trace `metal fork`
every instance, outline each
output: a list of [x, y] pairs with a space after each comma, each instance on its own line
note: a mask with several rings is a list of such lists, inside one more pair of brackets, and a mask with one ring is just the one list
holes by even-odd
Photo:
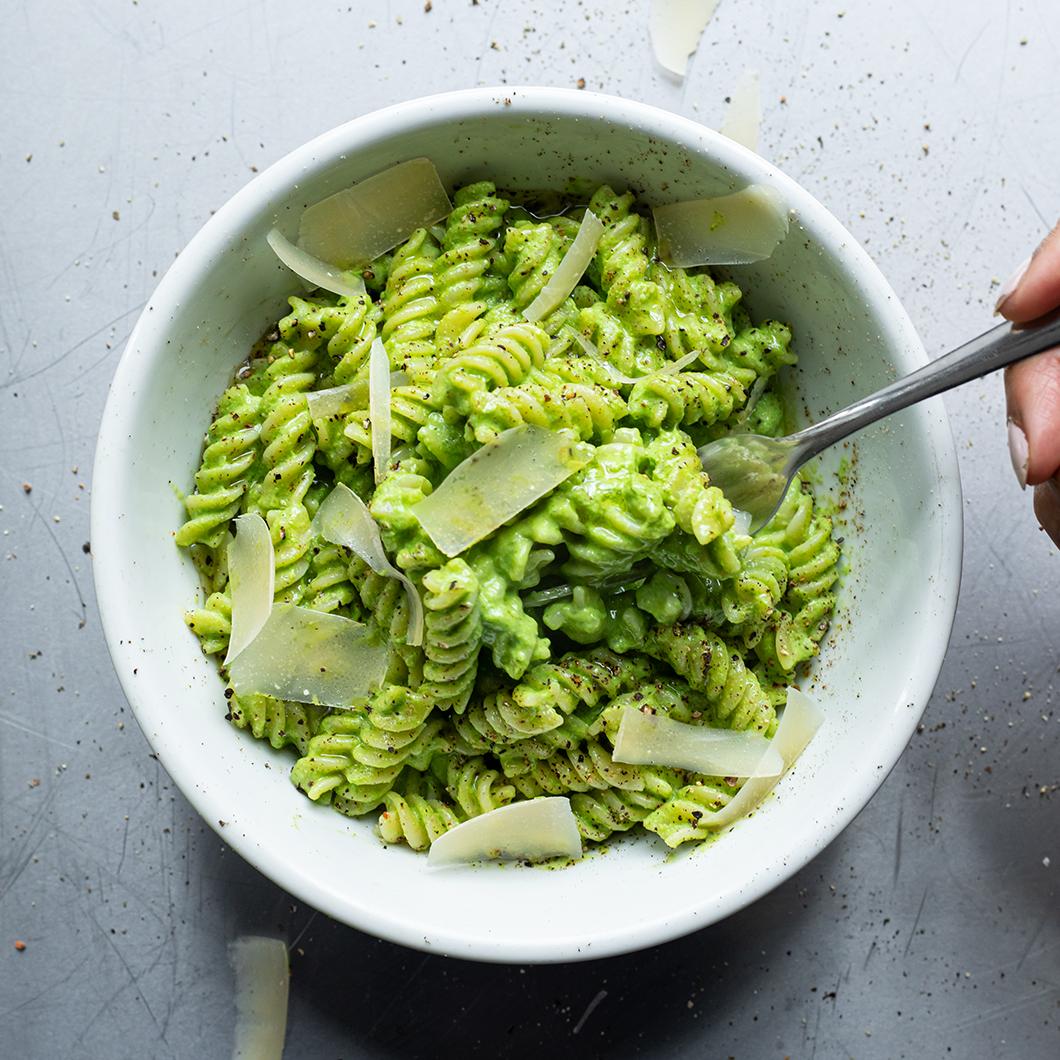
[[756, 533], [769, 521], [783, 500], [794, 474], [808, 461], [828, 447], [886, 416], [997, 370], [1060, 345], [1060, 310], [1029, 324], [1017, 325], [1005, 322], [865, 398], [792, 435], [778, 439], [752, 434], [733, 434], [702, 446], [697, 452], [713, 484], [721, 488], [734, 507], [750, 514], [750, 533]]

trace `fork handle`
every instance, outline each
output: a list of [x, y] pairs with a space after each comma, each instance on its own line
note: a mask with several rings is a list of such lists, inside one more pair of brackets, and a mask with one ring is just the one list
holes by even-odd
[[924, 366], [793, 436], [802, 460], [806, 460], [853, 433], [891, 414], [977, 378], [1060, 345], [1060, 309], [1031, 323], [1015, 324], [1006, 321]]

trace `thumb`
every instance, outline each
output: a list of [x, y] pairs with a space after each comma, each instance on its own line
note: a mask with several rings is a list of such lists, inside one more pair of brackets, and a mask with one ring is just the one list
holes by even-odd
[[1060, 470], [1060, 350], [1052, 350], [1006, 369], [1005, 382], [1008, 417], [1009, 446], [1014, 470], [1022, 486], [1039, 484], [1051, 478]]
[[[1014, 470], [1022, 486], [1046, 482], [1060, 471], [1060, 349], [1050, 351], [1010, 367], [1005, 373], [1009, 445]], [[1008, 319], [1018, 322], [1032, 321], [1060, 306], [1060, 224], [1046, 238], [1030, 259], [1004, 287], [996, 309]]]
[[1015, 322], [1024, 323], [1037, 319], [1060, 305], [1060, 223], [1050, 233], [1026, 262], [1020, 266], [1003, 287], [995, 308], [996, 312]]

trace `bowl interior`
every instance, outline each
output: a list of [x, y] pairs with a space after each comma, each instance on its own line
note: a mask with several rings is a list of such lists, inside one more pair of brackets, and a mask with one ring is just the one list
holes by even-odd
[[171, 543], [183, 512], [170, 484], [188, 489], [212, 407], [231, 373], [297, 285], [265, 245], [265, 232], [276, 223], [293, 236], [302, 207], [404, 158], [430, 156], [450, 185], [485, 176], [509, 187], [560, 187], [572, 176], [636, 188], [654, 202], [701, 195], [757, 181], [772, 184], [795, 212], [791, 233], [771, 260], [734, 271], [754, 312], [792, 322], [800, 364], [790, 379], [802, 416], [833, 410], [923, 362], [923, 352], [905, 314], [868, 258], [817, 203], [760, 159], [684, 119], [620, 100], [551, 90], [479, 91], [419, 101], [363, 118], [304, 147], [263, 174], [220, 211], [180, 257], [148, 305], [126, 351], [106, 409], [97, 459], [92, 533], [100, 603], [115, 663], [141, 725], [170, 774], [211, 825], [224, 819], [223, 838], [282, 886], [343, 921], [409, 945], [500, 961], [577, 959], [632, 949], [708, 924], [753, 899], [803, 865], [862, 807], [894, 763], [920, 715], [940, 665], [955, 601], [960, 551], [960, 506], [953, 447], [939, 406], [924, 406], [860, 436], [857, 446], [826, 455], [819, 478], [838, 497], [835, 470], [846, 460], [845, 548], [849, 563], [838, 614], [811, 681], [827, 714], [826, 725], [771, 801], [718, 842], [671, 857], [653, 837], [638, 836], [564, 871], [480, 867], [433, 871], [407, 849], [385, 849], [373, 833], [371, 817], [356, 822], [309, 803], [286, 779], [290, 759], [230, 728], [215, 665], [201, 655], [181, 616], [199, 592], [193, 567]]

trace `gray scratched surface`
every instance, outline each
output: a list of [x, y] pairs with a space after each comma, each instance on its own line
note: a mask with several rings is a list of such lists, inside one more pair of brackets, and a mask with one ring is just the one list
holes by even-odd
[[761, 70], [764, 100], [763, 151], [825, 202], [875, 254], [933, 351], [986, 325], [996, 285], [1060, 214], [1060, 10], [1054, 0], [723, 0], [683, 89], [658, 74], [645, 47], [645, 3], [555, 5], [508, 0], [334, 3], [3, 0], [5, 70], [0, 96], [0, 1046], [6, 1057], [211, 1057], [228, 1055], [234, 1014], [225, 942], [247, 929], [277, 932], [291, 940], [293, 972], [288, 1057], [536, 1054], [761, 1057], [1060, 1056], [1060, 801], [1056, 702], [1059, 559], [1037, 528], [1006, 463], [999, 381], [986, 381], [948, 399], [966, 490], [965, 580], [951, 648], [920, 732], [875, 800], [838, 841], [787, 885], [727, 922], [651, 952], [571, 967], [493, 968], [410, 952], [330, 922], [281, 892], [222, 846], [165, 777], [124, 704], [101, 637], [86, 551], [92, 448], [108, 384], [124, 340], [158, 276], [212, 211], [259, 169], [322, 129], [395, 100], [476, 83], [535, 82], [618, 92], [717, 123], [726, 93], [749, 64]]

